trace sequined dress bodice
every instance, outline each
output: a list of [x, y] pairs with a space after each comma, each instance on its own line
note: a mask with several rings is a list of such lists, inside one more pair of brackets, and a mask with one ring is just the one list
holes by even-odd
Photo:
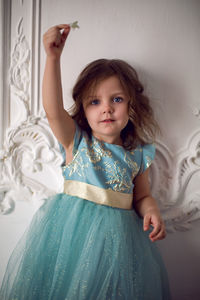
[[155, 155], [155, 147], [150, 144], [144, 146], [140, 146], [133, 150], [129, 151], [118, 145], [105, 143], [93, 137], [89, 138], [86, 132], [81, 130], [76, 124], [76, 129], [73, 152], [74, 158], [68, 165], [65, 165], [65, 151], [62, 145], [59, 144], [64, 160], [62, 166], [63, 175], [65, 180], [73, 180], [86, 183], [105, 189], [110, 189], [117, 192], [132, 194], [134, 185], [133, 181], [135, 177], [149, 167]]

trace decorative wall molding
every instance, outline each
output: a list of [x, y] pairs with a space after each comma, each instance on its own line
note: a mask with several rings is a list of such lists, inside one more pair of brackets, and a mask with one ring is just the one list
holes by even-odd
[[157, 157], [153, 165], [152, 170], [154, 185], [152, 185], [154, 197], [158, 200], [168, 231], [171, 232], [177, 230], [181, 231], [188, 230], [191, 226], [191, 222], [200, 219], [200, 191], [199, 187], [200, 173], [200, 130], [194, 132], [188, 142], [186, 148], [184, 149], [174, 156], [172, 154], [166, 146], [160, 143], [157, 144]]
[[17, 36], [15, 40], [14, 46], [11, 57], [10, 74], [11, 101], [15, 100], [18, 106], [19, 106], [17, 110], [19, 112], [18, 117], [13, 124], [18, 124], [27, 119], [28, 115], [30, 115], [30, 84], [31, 80], [30, 73], [30, 47], [26, 38], [23, 32], [23, 17], [21, 17], [18, 23], [17, 28]]
[[8, 80], [7, 80], [9, 72], [10, 52], [10, 40], [11, 39], [7, 38], [11, 36], [11, 0], [3, 1], [5, 0], [0, 0], [0, 148], [2, 147], [3, 143], [5, 130], [9, 125], [9, 119], [10, 101], [9, 88], [8, 84]]
[[[9, 69], [9, 86], [3, 86], [4, 94], [9, 102], [10, 101], [13, 112], [9, 111], [10, 126], [4, 134], [4, 139], [3, 146], [0, 152], [0, 209], [3, 214], [11, 213], [14, 210], [16, 201], [25, 200], [31, 202], [35, 199], [39, 200], [61, 190], [62, 180], [60, 166], [62, 159], [60, 154], [56, 149], [58, 146], [51, 132], [47, 122], [42, 111], [38, 116], [39, 104], [39, 69], [40, 55], [38, 50], [40, 47], [40, 36], [41, 0], [35, 0], [28, 2], [21, 1], [13, 2], [9, 0], [4, 7], [5, 12], [8, 17], [6, 21], [10, 26], [5, 26], [5, 30], [10, 29], [15, 27], [15, 23], [11, 19], [11, 11], [17, 12], [19, 22], [16, 25], [16, 32], [10, 57], [10, 63], [6, 61], [2, 78], [8, 73], [5, 70]], [[51, 174], [56, 173], [56, 177], [61, 179], [56, 181], [56, 186], [52, 185], [50, 179], [45, 175], [46, 167], [50, 169]], [[8, 41], [8, 36], [12, 39], [12, 34], [4, 34], [2, 37], [2, 45]], [[26, 25], [26, 32], [30, 28], [29, 43], [24, 31], [24, 22]], [[10, 46], [6, 49], [10, 51]], [[5, 54], [3, 50], [2, 57]], [[12, 43], [10, 39], [9, 45]], [[53, 186], [54, 190], [50, 189]], [[29, 15], [31, 9], [31, 14]]]
[[4, 68], [4, 49], [3, 45], [4, 39], [4, 2], [1, 0], [0, 1], [0, 129], [1, 127], [0, 134], [0, 148], [3, 140], [3, 134], [4, 130], [3, 126], [4, 126], [3, 118], [4, 110], [3, 112], [4, 104], [3, 99], [4, 97], [3, 92], [4, 88], [3, 90], [4, 82], [3, 84]]
[[[52, 134], [49, 126], [44, 116], [29, 116], [26, 121], [19, 126], [8, 130], [5, 139], [4, 148], [0, 153], [0, 194], [1, 192], [0, 209], [2, 214], [6, 214], [11, 212], [14, 210], [16, 201], [20, 201], [22, 200], [30, 202], [36, 201], [38, 202], [42, 199], [62, 190], [62, 179], [60, 166], [62, 161], [62, 158], [55, 139]], [[51, 176], [56, 178], [57, 185], [52, 189], [52, 183]]]
[[31, 35], [32, 39], [31, 48], [31, 113], [35, 115], [39, 113], [43, 110], [41, 106], [40, 97], [40, 80], [41, 82], [40, 75], [40, 53], [39, 49], [41, 48], [41, 0], [32, 0], [32, 22]]
[[200, 121], [200, 108], [196, 107], [192, 109], [193, 115], [199, 119]]

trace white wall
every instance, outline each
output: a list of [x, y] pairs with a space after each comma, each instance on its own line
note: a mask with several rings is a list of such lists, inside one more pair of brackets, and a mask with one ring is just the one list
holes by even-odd
[[0, 155], [0, 207], [3, 214], [0, 218], [1, 247], [0, 252], [0, 277], [2, 278], [8, 258], [14, 246], [30, 221], [34, 212], [41, 203], [41, 199], [62, 189], [62, 180], [60, 167], [61, 159], [56, 142], [44, 117], [41, 102], [41, 84], [45, 57], [42, 45], [42, 34], [51, 26], [61, 23], [66, 23], [79, 20], [80, 29], [70, 33], [62, 58], [63, 88], [66, 109], [71, 105], [71, 90], [75, 80], [82, 68], [91, 61], [98, 58], [120, 58], [126, 60], [136, 68], [151, 100], [163, 133], [157, 143], [157, 156], [152, 168], [152, 190], [160, 205], [169, 233], [165, 240], [158, 243], [168, 270], [174, 300], [200, 300], [200, 287], [197, 281], [200, 276], [200, 190], [199, 186], [200, 172], [200, 87], [199, 83], [200, 69], [200, 1], [196, 0], [79, 0], [31, 0], [6, 1], [0, 0], [2, 31], [1, 29], [0, 70], [1, 77], [0, 110], [1, 124], [0, 133], [2, 148]]

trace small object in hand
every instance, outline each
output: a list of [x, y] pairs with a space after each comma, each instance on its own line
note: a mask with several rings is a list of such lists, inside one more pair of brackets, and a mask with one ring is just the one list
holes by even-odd
[[76, 29], [80, 28], [78, 24], [78, 21], [76, 21], [74, 22], [69, 24], [72, 29], [75, 29], [78, 28]]

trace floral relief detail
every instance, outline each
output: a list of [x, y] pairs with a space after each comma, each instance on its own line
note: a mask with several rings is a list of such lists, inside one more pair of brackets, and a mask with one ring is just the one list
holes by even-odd
[[23, 24], [23, 18], [21, 18], [18, 24], [17, 29], [17, 35], [11, 57], [10, 77], [11, 97], [12, 102], [12, 97], [16, 99], [19, 105], [20, 103], [20, 111], [23, 111], [23, 117], [21, 112], [20, 119], [22, 121], [26, 120], [27, 116], [30, 115], [30, 91], [29, 91], [31, 79], [30, 76], [30, 48], [23, 32], [22, 22]]
[[200, 219], [200, 194], [199, 190], [200, 162], [200, 132], [198, 129], [190, 138], [185, 148], [175, 155], [164, 145], [160, 142], [156, 144], [157, 153], [155, 161], [151, 170], [152, 184], [152, 192], [160, 207], [166, 226], [168, 232], [181, 231], [185, 231], [191, 228], [191, 225], [193, 221]]
[[199, 107], [195, 107], [191, 110], [193, 110], [193, 115], [199, 119], [200, 121], [200, 108]]
[[[46, 121], [40, 117], [29, 116], [26, 121], [16, 128], [12, 128], [8, 130], [5, 139], [4, 148], [0, 152], [0, 212], [3, 214], [8, 214], [14, 210], [16, 201], [38, 202], [53, 194], [57, 191], [61, 190], [61, 184], [55, 184], [55, 186], [48, 186], [49, 177], [48, 180], [44, 175], [46, 168], [50, 168], [55, 173], [56, 183], [58, 183], [61, 160], [61, 156], [56, 149], [56, 143], [54, 138]], [[60, 173], [60, 177], [62, 180], [61, 173]]]

